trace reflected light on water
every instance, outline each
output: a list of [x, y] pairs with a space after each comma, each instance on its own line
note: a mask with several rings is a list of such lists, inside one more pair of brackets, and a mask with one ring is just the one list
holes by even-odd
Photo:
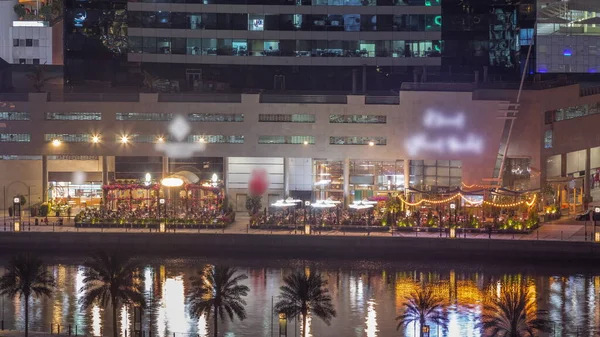
[[151, 293], [152, 289], [153, 281], [152, 272], [152, 268], [150, 267], [146, 267], [144, 271], [144, 291], [147, 295]]
[[184, 333], [188, 331], [188, 323], [186, 319], [185, 304], [184, 285], [183, 276], [178, 276], [171, 278], [167, 278], [164, 283], [162, 290], [162, 298], [158, 312], [158, 336], [167, 336], [175, 332]]
[[208, 324], [205, 313], [198, 319], [197, 327], [198, 333], [198, 337], [208, 337], [208, 331], [207, 324]]
[[128, 306], [124, 305], [121, 308], [121, 323], [120, 321], [121, 327], [121, 333], [124, 337], [128, 336], [129, 324], [129, 320], [127, 307]]
[[377, 317], [375, 308], [375, 304], [376, 304], [374, 300], [369, 300], [368, 303], [367, 313], [366, 326], [367, 326], [366, 331], [367, 337], [376, 337], [378, 332], [376, 319]]
[[101, 313], [100, 309], [98, 305], [94, 304], [91, 311], [92, 315], [91, 316], [91, 322], [92, 332], [93, 336], [101, 336]]

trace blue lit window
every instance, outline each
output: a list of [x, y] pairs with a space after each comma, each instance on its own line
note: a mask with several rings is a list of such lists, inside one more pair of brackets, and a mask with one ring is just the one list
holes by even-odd
[[572, 56], [572, 50], [569, 48], [565, 48], [563, 51], [563, 56]]
[[532, 44], [533, 35], [534, 33], [534, 29], [532, 28], [521, 28], [519, 37], [521, 46], [527, 46], [531, 44]]

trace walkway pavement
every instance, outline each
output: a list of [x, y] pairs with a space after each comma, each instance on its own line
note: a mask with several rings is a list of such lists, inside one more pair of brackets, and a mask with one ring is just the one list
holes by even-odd
[[[585, 223], [566, 218], [543, 224], [539, 229], [529, 234], [492, 234], [491, 239], [518, 240], [553, 240], [576, 241], [589, 241], [593, 239], [593, 222]], [[303, 228], [299, 225], [297, 231], [291, 230], [272, 230], [250, 229], [248, 225], [249, 221], [248, 214], [238, 213], [236, 217], [236, 221], [225, 229], [176, 229], [175, 233], [206, 234], [224, 233], [233, 234], [262, 234], [285, 235], [303, 235]], [[29, 227], [27, 218], [22, 218], [21, 232], [71, 232], [94, 233], [104, 232], [115, 233], [122, 233], [126, 232], [137, 233], [152, 232], [148, 229], [110, 228], [75, 228], [72, 220], [65, 219], [65, 224], [61, 226], [55, 225], [55, 218], [49, 218], [51, 225], [33, 226], [33, 220]], [[391, 236], [391, 232], [346, 232], [334, 230], [321, 232], [313, 231], [312, 235], [339, 236]], [[439, 232], [394, 232], [394, 236], [403, 237], [424, 237], [435, 238], [440, 237]], [[0, 218], [0, 233], [12, 231], [12, 219], [6, 219], [6, 223]], [[460, 238], [473, 239], [490, 239], [488, 233], [481, 233], [477, 234], [467, 233], [466, 237], [462, 233]], [[597, 230], [600, 234], [600, 222]]]

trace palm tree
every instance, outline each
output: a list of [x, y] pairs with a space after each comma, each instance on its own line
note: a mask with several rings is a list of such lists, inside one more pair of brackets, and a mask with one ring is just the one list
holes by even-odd
[[522, 337], [529, 336], [533, 337], [535, 332], [552, 332], [550, 321], [538, 317], [535, 307], [535, 298], [531, 298], [531, 295], [526, 284], [504, 286], [498, 296], [493, 296], [484, 304], [484, 308], [482, 316], [482, 326], [485, 332], [490, 336]]
[[332, 318], [336, 316], [336, 312], [333, 306], [331, 297], [327, 288], [327, 282], [320, 273], [316, 272], [312, 273], [306, 273], [302, 271], [295, 271], [294, 273], [285, 277], [284, 280], [285, 285], [281, 286], [279, 300], [275, 306], [275, 310], [286, 314], [288, 318], [292, 319], [300, 315], [302, 316], [302, 337], [306, 336], [307, 318], [309, 313], [319, 318], [329, 325]]
[[397, 326], [397, 330], [403, 326], [407, 326], [411, 323], [419, 323], [420, 329], [420, 336], [423, 337], [424, 333], [423, 327], [429, 322], [441, 326], [445, 329], [448, 323], [448, 319], [444, 313], [444, 299], [434, 294], [431, 288], [428, 287], [424, 288], [420, 288], [409, 296], [404, 303], [405, 310], [404, 313], [396, 318], [399, 322]]
[[217, 337], [218, 333], [218, 320], [219, 316], [222, 322], [225, 318], [225, 312], [232, 322], [236, 316], [240, 320], [246, 319], [246, 312], [244, 307], [246, 303], [243, 297], [247, 296], [250, 290], [248, 286], [237, 284], [249, 277], [244, 274], [235, 275], [238, 269], [234, 268], [221, 266], [208, 266], [201, 271], [198, 271], [198, 277], [191, 277], [192, 285], [192, 290], [188, 297], [190, 306], [189, 309], [190, 315], [199, 319], [204, 313], [209, 319], [212, 311], [214, 323], [214, 336]]
[[97, 302], [104, 307], [108, 307], [109, 302], [112, 308], [113, 328], [113, 337], [118, 337], [118, 329], [117, 310], [124, 304], [130, 304], [139, 306], [145, 308], [146, 304], [143, 293], [142, 283], [144, 279], [143, 274], [139, 273], [140, 265], [136, 260], [115, 253], [97, 252], [84, 262], [83, 281], [84, 284], [79, 291], [85, 294], [79, 301], [83, 308], [88, 308]]
[[44, 295], [49, 297], [52, 293], [55, 285], [54, 279], [46, 269], [43, 264], [42, 260], [30, 254], [21, 254], [11, 258], [8, 264], [7, 271], [0, 279], [0, 295], [8, 295], [12, 297], [24, 297], [25, 301], [25, 337], [28, 336], [29, 308], [29, 300], [32, 295], [36, 296], [40, 296]]

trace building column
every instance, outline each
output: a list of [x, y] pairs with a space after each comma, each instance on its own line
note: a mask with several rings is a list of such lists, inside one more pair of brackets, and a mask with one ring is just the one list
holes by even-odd
[[103, 156], [101, 157], [102, 163], [102, 183], [103, 185], [107, 185], [109, 183], [108, 178], [108, 163], [107, 156]]
[[591, 178], [591, 153], [590, 148], [586, 148], [585, 153], [586, 157], [585, 162], [585, 168], [584, 189], [583, 187], [584, 193], [584, 198], [583, 202], [585, 206], [586, 202], [587, 204], [586, 199], [588, 202], [591, 198], [591, 184], [593, 180]]
[[[223, 173], [222, 179], [224, 184], [225, 194], [225, 195], [229, 196], [229, 188], [228, 169], [228, 157], [223, 157], [223, 166], [222, 175]], [[234, 202], [231, 200], [230, 198], [230, 202]]]
[[561, 177], [566, 177], [567, 175], [567, 155], [568, 154], [564, 153], [562, 154], [561, 155]]
[[283, 174], [284, 178], [283, 182], [284, 192], [284, 198], [289, 197], [290, 189], [289, 187], [290, 183], [289, 184], [290, 178], [290, 168], [291, 164], [290, 162], [290, 158], [284, 157], [283, 160]]
[[169, 174], [169, 159], [167, 156], [163, 156], [162, 159], [162, 179], [166, 178]]
[[47, 202], [48, 200], [48, 194], [47, 196], [48, 190], [48, 160], [47, 155], [42, 155], [42, 202]]
[[408, 195], [408, 190], [410, 186], [410, 160], [408, 159], [403, 159], [404, 178], [405, 194], [406, 195]]
[[350, 180], [350, 162], [349, 158], [345, 158], [343, 162], [343, 184], [344, 204], [348, 205], [350, 201], [350, 190], [349, 186]]

